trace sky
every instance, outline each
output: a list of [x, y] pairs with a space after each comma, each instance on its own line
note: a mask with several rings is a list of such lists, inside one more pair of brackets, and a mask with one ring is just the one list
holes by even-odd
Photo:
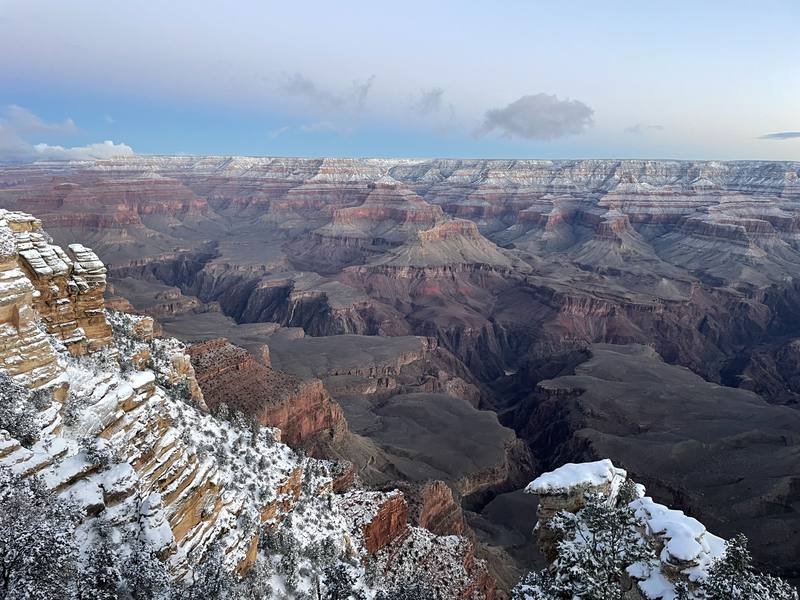
[[538, 158], [639, 158], [800, 160], [800, 2], [795, 0], [659, 2], [571, 1], [373, 1], [167, 0], [0, 0], [0, 160], [84, 158], [134, 154]]

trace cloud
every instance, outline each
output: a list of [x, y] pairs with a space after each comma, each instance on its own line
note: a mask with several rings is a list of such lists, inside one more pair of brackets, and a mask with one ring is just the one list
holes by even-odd
[[13, 129], [18, 134], [44, 134], [67, 135], [77, 133], [78, 129], [72, 119], [67, 119], [62, 123], [49, 124], [27, 109], [16, 105], [7, 105], [3, 111], [3, 118], [0, 122], [0, 127]]
[[444, 91], [441, 87], [434, 87], [421, 93], [420, 97], [413, 101], [412, 105], [416, 112], [424, 116], [439, 112], [442, 108]]
[[287, 95], [300, 99], [305, 102], [312, 111], [319, 115], [332, 118], [337, 117], [358, 118], [364, 110], [369, 93], [375, 79], [374, 74], [362, 82], [353, 81], [350, 88], [342, 92], [333, 92], [322, 87], [302, 74], [297, 73], [289, 77], [283, 86], [281, 91]]
[[29, 141], [30, 137], [74, 135], [80, 131], [70, 118], [61, 123], [48, 123], [27, 109], [14, 105], [4, 107], [0, 121], [0, 160], [13, 161], [88, 159], [100, 159], [134, 154], [133, 148], [125, 144], [116, 144], [111, 141], [90, 144], [83, 146], [66, 147], [42, 142], [36, 143]]
[[83, 146], [71, 147], [55, 146], [42, 143], [33, 146], [39, 158], [45, 160], [77, 160], [108, 159], [118, 157], [132, 156], [136, 154], [131, 147], [126, 144], [122, 143], [117, 144], [110, 140], [99, 143], [94, 143]]
[[779, 132], [767, 134], [760, 136], [759, 135], [759, 139], [772, 140], [782, 140], [800, 138], [800, 131], [786, 131], [784, 132]]
[[625, 128], [625, 133], [640, 135], [648, 132], [657, 131], [663, 131], [664, 129], [663, 125], [653, 124], [648, 124], [639, 123]]
[[486, 112], [485, 119], [477, 134], [484, 135], [496, 130], [505, 138], [519, 137], [527, 139], [548, 140], [585, 132], [593, 124], [592, 117], [594, 111], [587, 105], [577, 100], [561, 99], [554, 95], [541, 93], [533, 95], [525, 95], [504, 108], [493, 109]]

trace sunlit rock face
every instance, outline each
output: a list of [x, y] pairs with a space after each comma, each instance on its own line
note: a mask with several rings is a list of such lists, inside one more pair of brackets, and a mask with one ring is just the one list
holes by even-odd
[[0, 232], [2, 243], [0, 250], [0, 267], [3, 271], [2, 284], [5, 342], [3, 346], [4, 366], [19, 380], [38, 387], [47, 383], [55, 376], [53, 347], [42, 337], [44, 331], [62, 342], [74, 357], [105, 348], [111, 344], [111, 330], [105, 319], [103, 297], [106, 285], [106, 269], [95, 253], [81, 244], [71, 244], [66, 252], [55, 244], [41, 228], [41, 222], [29, 214], [0, 210]]

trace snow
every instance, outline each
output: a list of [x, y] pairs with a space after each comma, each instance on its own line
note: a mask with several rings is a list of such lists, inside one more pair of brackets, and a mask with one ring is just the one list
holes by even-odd
[[643, 520], [647, 525], [651, 533], [660, 538], [664, 541], [664, 548], [660, 559], [666, 563], [685, 563], [694, 561], [707, 562], [719, 556], [724, 549], [724, 542], [718, 537], [708, 533], [704, 525], [694, 518], [686, 515], [681, 511], [668, 508], [655, 502], [649, 496], [634, 500], [630, 505], [637, 517]]
[[615, 467], [609, 459], [604, 459], [599, 461], [583, 463], [568, 463], [550, 472], [545, 473], [534, 480], [525, 488], [525, 493], [544, 494], [561, 494], [569, 492], [577, 488], [598, 487], [624, 481], [627, 475], [626, 471]]
[[639, 580], [637, 585], [648, 600], [674, 600], [675, 596], [674, 585], [658, 568], [649, 568], [641, 563], [636, 563], [627, 569], [628, 574]]
[[129, 382], [132, 388], [137, 390], [155, 382], [155, 374], [151, 371], [145, 371], [137, 372], [129, 378]]

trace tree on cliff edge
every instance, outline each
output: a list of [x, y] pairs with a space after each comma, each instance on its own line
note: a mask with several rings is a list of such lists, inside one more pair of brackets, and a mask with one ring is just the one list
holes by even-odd
[[75, 545], [75, 529], [82, 516], [76, 506], [57, 497], [36, 477], [21, 479], [5, 468], [0, 468], [0, 598], [7, 600], [50, 600], [54, 598], [70, 598], [75, 581], [77, 549]]

